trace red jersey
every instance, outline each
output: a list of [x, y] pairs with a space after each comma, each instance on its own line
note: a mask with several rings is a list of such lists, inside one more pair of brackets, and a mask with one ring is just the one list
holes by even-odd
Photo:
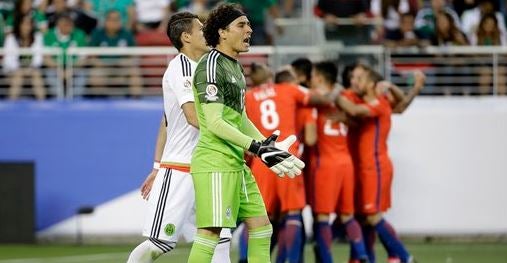
[[383, 96], [379, 96], [375, 102], [365, 104], [370, 110], [370, 116], [366, 118], [362, 119], [359, 131], [358, 149], [359, 151], [359, 169], [362, 170], [379, 169], [377, 167], [390, 162], [388, 151], [387, 141], [391, 126], [391, 116], [392, 110], [389, 101]]
[[347, 141], [348, 127], [344, 123], [331, 120], [328, 115], [339, 110], [331, 106], [325, 108], [319, 108], [317, 122], [317, 133], [318, 137], [317, 144], [317, 153], [319, 162], [327, 161], [332, 162], [341, 162], [345, 159], [342, 157], [346, 156], [346, 160], [350, 161], [350, 155]]
[[[306, 105], [309, 99], [309, 92], [304, 88], [288, 83], [281, 83], [279, 84], [265, 84], [251, 89], [247, 91], [245, 99], [246, 110], [249, 118], [264, 136], [269, 136], [276, 130], [280, 130], [280, 136], [278, 140], [283, 140], [290, 135], [297, 135], [299, 131], [296, 122], [296, 111], [298, 107]], [[295, 155], [299, 146], [299, 141], [296, 141], [289, 150]]]

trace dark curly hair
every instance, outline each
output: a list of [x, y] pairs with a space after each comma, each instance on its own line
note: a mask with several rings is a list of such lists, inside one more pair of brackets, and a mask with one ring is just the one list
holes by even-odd
[[226, 21], [229, 17], [233, 16], [239, 12], [243, 13], [241, 6], [237, 4], [233, 4], [227, 3], [229, 4], [222, 4], [212, 10], [209, 15], [205, 23], [204, 24], [203, 31], [205, 39], [208, 45], [212, 47], [216, 47], [219, 43], [220, 37], [218, 33], [219, 29], [227, 29], [228, 24], [224, 25], [224, 21]]
[[193, 20], [198, 18], [198, 16], [188, 12], [180, 12], [171, 16], [168, 22], [167, 31], [166, 33], [174, 47], [179, 51], [183, 46], [183, 44], [181, 40], [181, 36], [183, 32], [191, 33]]

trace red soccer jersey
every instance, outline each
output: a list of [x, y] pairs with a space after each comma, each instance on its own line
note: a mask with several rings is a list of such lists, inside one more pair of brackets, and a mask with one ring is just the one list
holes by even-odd
[[390, 162], [388, 152], [387, 141], [391, 126], [391, 117], [392, 109], [387, 99], [383, 96], [379, 96], [375, 102], [365, 104], [370, 110], [370, 116], [362, 120], [359, 131], [358, 149], [359, 169], [362, 170], [378, 169], [378, 166]]
[[[269, 136], [276, 130], [280, 130], [280, 136], [278, 140], [283, 140], [290, 135], [295, 135], [299, 132], [296, 123], [296, 111], [299, 106], [303, 106], [307, 104], [309, 99], [309, 91], [294, 84], [284, 83], [279, 84], [265, 84], [251, 89], [247, 91], [245, 99], [247, 113], [249, 118], [264, 136]], [[299, 141], [296, 141], [289, 150], [292, 154], [297, 154], [297, 150], [299, 146]]]
[[317, 147], [319, 162], [327, 161], [332, 162], [340, 162], [345, 155], [350, 160], [350, 155], [347, 142], [348, 127], [343, 123], [334, 121], [329, 119], [328, 115], [339, 110], [333, 107], [327, 107], [325, 108], [320, 108], [318, 112], [317, 125], [317, 132], [318, 136]]

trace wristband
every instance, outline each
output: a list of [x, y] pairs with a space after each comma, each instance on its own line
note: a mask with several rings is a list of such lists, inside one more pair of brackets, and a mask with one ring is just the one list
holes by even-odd
[[252, 153], [257, 155], [261, 146], [261, 142], [260, 142], [253, 140], [251, 143], [251, 144], [248, 149], [248, 151]]
[[160, 162], [156, 161], [154, 161], [153, 165], [153, 169], [157, 169], [156, 170], [160, 169]]

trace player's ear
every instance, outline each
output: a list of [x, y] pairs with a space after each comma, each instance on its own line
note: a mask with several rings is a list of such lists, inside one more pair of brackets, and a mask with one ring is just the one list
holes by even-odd
[[226, 37], [226, 31], [228, 30], [224, 29], [219, 29], [218, 31], [220, 39], [224, 39], [225, 41]]
[[192, 40], [190, 40], [191, 38], [191, 34], [187, 32], [182, 32], [181, 38], [182, 42], [184, 42], [188, 43]]

